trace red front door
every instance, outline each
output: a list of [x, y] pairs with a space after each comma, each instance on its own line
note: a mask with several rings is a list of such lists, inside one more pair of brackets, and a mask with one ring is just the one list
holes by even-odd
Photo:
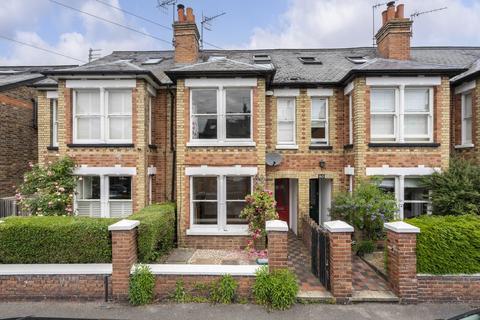
[[277, 210], [280, 220], [287, 222], [289, 225], [289, 179], [275, 179], [275, 199], [277, 203]]

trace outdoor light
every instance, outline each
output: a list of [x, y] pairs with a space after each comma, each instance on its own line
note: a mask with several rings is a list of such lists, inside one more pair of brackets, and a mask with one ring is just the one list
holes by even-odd
[[319, 165], [321, 169], [322, 167], [322, 169], [326, 167], [326, 163], [325, 160], [320, 160]]

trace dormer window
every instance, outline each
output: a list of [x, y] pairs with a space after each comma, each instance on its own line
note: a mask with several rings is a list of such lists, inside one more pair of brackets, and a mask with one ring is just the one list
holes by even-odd
[[211, 56], [208, 58], [208, 62], [212, 62], [226, 59], [228, 57], [224, 56], [220, 56], [216, 55], [217, 56]]
[[160, 63], [163, 59], [164, 58], [149, 58], [141, 64], [146, 65], [152, 65]]
[[259, 64], [266, 64], [271, 63], [271, 57], [269, 55], [265, 54], [255, 54], [257, 55], [253, 55], [253, 59], [254, 63]]
[[316, 57], [308, 56], [302, 56], [298, 58], [303, 64], [322, 64], [322, 62], [318, 60], [317, 59]]
[[351, 57], [346, 57], [346, 59], [355, 64], [362, 64], [367, 62], [367, 59], [365, 57], [361, 56], [349, 56]]

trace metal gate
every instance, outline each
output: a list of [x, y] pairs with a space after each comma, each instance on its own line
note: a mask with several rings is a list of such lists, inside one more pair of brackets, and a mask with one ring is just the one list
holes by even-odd
[[311, 269], [313, 274], [318, 277], [323, 286], [330, 290], [329, 262], [329, 238], [327, 232], [322, 228], [318, 226], [312, 226], [311, 235], [312, 235], [311, 248]]

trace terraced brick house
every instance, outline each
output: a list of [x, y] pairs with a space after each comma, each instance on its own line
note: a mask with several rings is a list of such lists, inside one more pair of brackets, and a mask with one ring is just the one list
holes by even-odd
[[[419, 177], [447, 168], [452, 153], [468, 151], [453, 146], [476, 146], [480, 130], [467, 131], [477, 125], [475, 112], [467, 110], [468, 101], [479, 101], [478, 73], [467, 69], [480, 58], [480, 47], [410, 47], [412, 21], [404, 16], [404, 5], [389, 5], [383, 14], [383, 24], [376, 35], [377, 47], [329, 49], [209, 50], [199, 50], [199, 34], [192, 9], [178, 5], [178, 20], [173, 24], [175, 49], [171, 51], [120, 51], [79, 67], [53, 71], [45, 73], [58, 84], [41, 92], [38, 98], [40, 114], [39, 161], [44, 162], [58, 154], [72, 156], [79, 166], [76, 173], [82, 177], [75, 202], [77, 215], [124, 216], [152, 202], [176, 199], [179, 245], [200, 248], [242, 248], [247, 242], [247, 224], [239, 215], [245, 203], [243, 198], [252, 191], [255, 181], [261, 180], [274, 192], [280, 217], [295, 234], [301, 230], [302, 217], [309, 216], [318, 222], [328, 221], [332, 195], [336, 192], [354, 189], [363, 177], [383, 176], [382, 187], [395, 193], [399, 206], [398, 218], [406, 218], [429, 213], [428, 192], [419, 186]], [[462, 95], [461, 128], [465, 133], [465, 140], [457, 140], [457, 95]], [[470, 99], [466, 92], [474, 92]]]

